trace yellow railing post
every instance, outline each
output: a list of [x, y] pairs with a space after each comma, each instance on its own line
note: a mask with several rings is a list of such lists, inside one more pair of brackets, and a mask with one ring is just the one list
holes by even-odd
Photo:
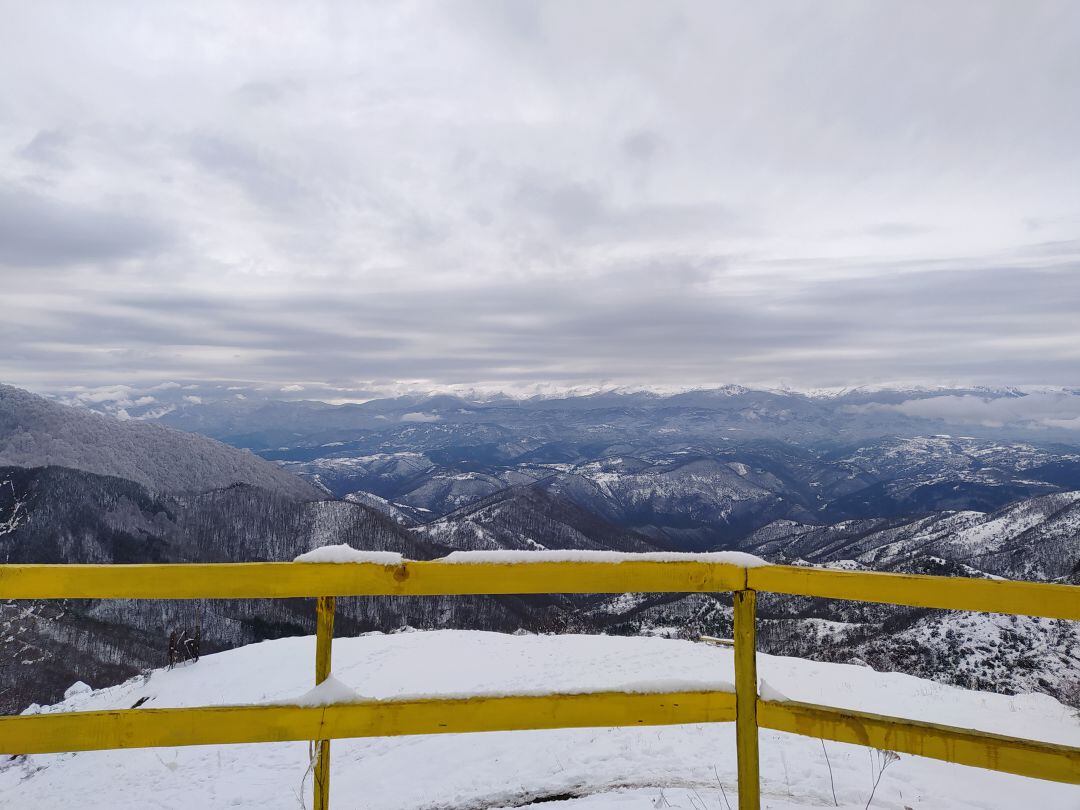
[[[315, 668], [315, 680], [316, 686], [330, 677], [335, 608], [335, 597], [331, 596], [317, 597], [316, 657]], [[313, 810], [329, 810], [330, 740], [320, 740], [315, 742], [316, 750], [316, 759], [314, 767], [314, 799]]]
[[751, 590], [740, 590], [733, 593], [734, 615], [734, 659], [736, 698], [736, 731], [739, 810], [760, 810], [760, 790], [757, 712], [756, 631], [755, 623], [756, 605], [756, 592]]

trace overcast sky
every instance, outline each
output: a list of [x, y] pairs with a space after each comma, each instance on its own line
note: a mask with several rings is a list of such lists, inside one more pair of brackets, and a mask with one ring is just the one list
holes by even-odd
[[271, 384], [599, 382], [682, 384], [779, 382], [806, 387], [903, 380], [1080, 385], [1080, 2], [610, 3], [207, 3], [2, 3], [0, 37], [0, 380], [36, 389], [174, 380], [235, 380]]

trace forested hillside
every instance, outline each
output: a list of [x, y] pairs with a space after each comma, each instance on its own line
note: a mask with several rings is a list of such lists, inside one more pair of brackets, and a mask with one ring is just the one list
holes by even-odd
[[308, 483], [249, 453], [197, 434], [182, 432], [155, 423], [107, 417], [84, 409], [62, 405], [13, 387], [0, 384], [0, 465], [29, 467], [60, 466], [129, 479], [157, 492], [201, 492], [243, 482], [296, 498], [315, 499], [323, 494]]

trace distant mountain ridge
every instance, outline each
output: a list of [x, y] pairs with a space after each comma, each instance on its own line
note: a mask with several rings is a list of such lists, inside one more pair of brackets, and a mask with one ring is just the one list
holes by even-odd
[[316, 386], [283, 396], [273, 388], [197, 384], [167, 388], [153, 386], [143, 398], [125, 387], [114, 392], [65, 394], [67, 400], [105, 411], [123, 410], [125, 414], [198, 432], [261, 452], [284, 445], [314, 447], [325, 442], [354, 440], [367, 433], [386, 433], [403, 424], [433, 422], [456, 427], [478, 423], [497, 424], [515, 433], [557, 430], [565, 438], [605, 425], [616, 431], [621, 424], [630, 438], [640, 438], [640, 427], [659, 423], [686, 438], [728, 428], [760, 438], [806, 441], [817, 439], [851, 441], [872, 437], [926, 435], [948, 432], [1000, 440], [1066, 441], [1080, 445], [1080, 388], [1044, 386], [871, 386], [813, 391], [728, 385], [711, 388], [633, 386], [553, 390], [531, 396], [467, 390], [407, 394], [332, 404], [320, 398], [334, 394]]
[[11, 386], [0, 385], [0, 466], [36, 467], [53, 465], [124, 478], [159, 492], [202, 492], [242, 482], [287, 496], [304, 499], [326, 497], [314, 485], [251, 453], [202, 436], [143, 421], [125, 421], [57, 403]]

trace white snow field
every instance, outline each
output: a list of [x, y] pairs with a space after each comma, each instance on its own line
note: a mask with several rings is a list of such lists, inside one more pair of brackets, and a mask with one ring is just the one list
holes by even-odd
[[[543, 800], [545, 809], [602, 810], [726, 810], [737, 806], [734, 724], [500, 732], [333, 741], [332, 749], [331, 808], [519, 808]], [[468, 631], [381, 633], [334, 640], [334, 698], [348, 698], [350, 689], [370, 697], [643, 688], [722, 688], [733, 679], [731, 649], [656, 638], [513, 635]], [[0, 807], [105, 809], [298, 808], [312, 803], [307, 742], [129, 750], [5, 758], [0, 764]], [[1044, 695], [1008, 696], [975, 692], [867, 668], [760, 655], [759, 668], [768, 692], [789, 698], [1075, 745], [1080, 744], [1080, 722], [1067, 707]], [[144, 697], [146, 708], [299, 701], [313, 686], [314, 637], [270, 641], [202, 658], [198, 663], [96, 691], [73, 690], [64, 702], [40, 711], [128, 708]], [[884, 771], [872, 808], [1028, 808], [1072, 810], [1080, 809], [1080, 788], [902, 755]], [[763, 808], [834, 807], [822, 741], [762, 730]], [[865, 808], [871, 791], [875, 753], [867, 748], [825, 742], [840, 808]]]

